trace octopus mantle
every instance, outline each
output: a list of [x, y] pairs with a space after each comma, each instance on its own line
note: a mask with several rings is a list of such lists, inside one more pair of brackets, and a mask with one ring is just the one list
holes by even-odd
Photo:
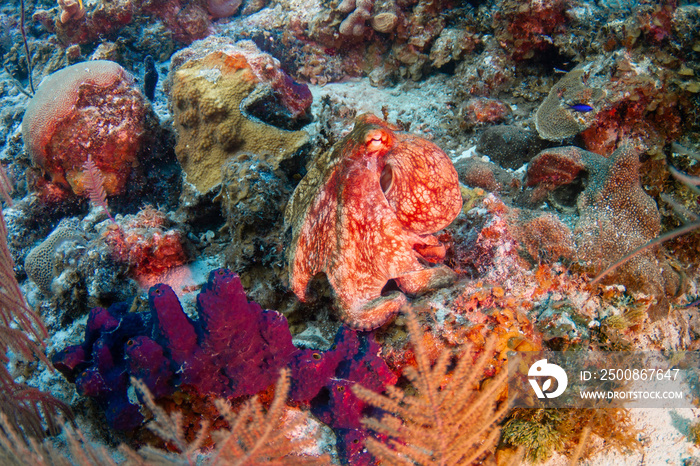
[[393, 279], [402, 292], [413, 295], [451, 283], [456, 274], [444, 265], [430, 265], [444, 260], [445, 248], [432, 234], [449, 225], [460, 212], [462, 204], [457, 174], [448, 156], [434, 144], [417, 136], [396, 132], [395, 128], [371, 114], [358, 116], [353, 130], [330, 151], [316, 159], [293, 193], [285, 214], [286, 224], [292, 228], [292, 243], [287, 252], [290, 266], [290, 286], [300, 300], [306, 301], [309, 282], [316, 274], [326, 273], [343, 320], [356, 328], [369, 329], [382, 325], [407, 302], [406, 296], [398, 290], [382, 292], [389, 281]]

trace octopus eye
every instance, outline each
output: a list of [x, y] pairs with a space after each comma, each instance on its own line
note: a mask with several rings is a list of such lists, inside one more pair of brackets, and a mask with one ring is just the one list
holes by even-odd
[[380, 178], [380, 185], [383, 192], [385, 194], [388, 192], [392, 185], [393, 179], [393, 170], [390, 164], [387, 164], [382, 171]]
[[386, 148], [386, 144], [388, 140], [388, 136], [385, 131], [377, 130], [372, 131], [368, 132], [365, 141], [365, 143], [369, 152], [375, 152], [380, 150]]
[[318, 360], [322, 359], [321, 358], [321, 354], [319, 353], [313, 353], [312, 355], [313, 359]]

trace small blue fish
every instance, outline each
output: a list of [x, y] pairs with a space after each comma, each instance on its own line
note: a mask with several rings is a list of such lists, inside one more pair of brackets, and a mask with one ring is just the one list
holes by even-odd
[[569, 109], [579, 112], [583, 112], [583, 113], [592, 111], [593, 107], [589, 105], [582, 103], [577, 103], [575, 104], [570, 104], [568, 105]]

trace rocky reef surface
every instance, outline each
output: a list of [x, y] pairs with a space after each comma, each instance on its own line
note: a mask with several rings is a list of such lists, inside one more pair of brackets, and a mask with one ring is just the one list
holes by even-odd
[[[156, 438], [145, 426], [155, 416], [129, 378], [139, 378], [163, 410], [183, 413], [185, 438], [192, 443], [205, 420], [213, 429], [231, 426], [213, 399], [225, 398], [238, 413], [253, 394], [272, 410], [280, 370], [289, 377], [286, 417], [296, 413], [320, 431], [303, 460], [340, 464], [390, 464], [370, 445], [389, 444], [392, 433], [361, 420], [401, 409], [356, 395], [354, 385], [386, 394], [420, 385], [409, 375], [423, 356], [434, 364], [468, 344], [491, 357], [472, 382], [500, 408], [473, 442], [481, 464], [505, 464], [524, 454], [536, 464], [584, 455], [594, 464], [637, 464], [641, 458], [663, 458], [664, 464], [696, 464], [700, 454], [691, 437], [698, 413], [687, 408], [656, 423], [646, 412], [614, 412], [606, 420], [576, 411], [533, 415], [507, 409], [507, 394], [489, 389], [506, 369], [508, 351], [695, 351], [700, 349], [698, 192], [700, 163], [700, 6], [687, 2], [368, 0], [58, 0], [0, 6], [0, 159], [7, 260], [3, 263], [47, 328], [46, 352], [54, 367], [11, 354], [7, 364], [16, 381], [49, 393], [71, 407], [80, 430], [90, 440], [104, 446], [153, 447], [184, 453], [182, 445]], [[213, 432], [194, 449], [207, 462], [219, 439]], [[411, 314], [417, 316], [422, 351], [417, 345]]]

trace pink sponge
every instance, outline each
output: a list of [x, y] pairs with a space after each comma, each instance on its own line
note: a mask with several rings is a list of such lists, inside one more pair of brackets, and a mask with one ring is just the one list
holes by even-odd
[[23, 139], [33, 162], [43, 170], [54, 183], [81, 195], [86, 191], [83, 182], [83, 165], [89, 154], [105, 178], [105, 190], [110, 195], [122, 193], [139, 150], [144, 132], [144, 121], [147, 109], [142, 93], [134, 86], [134, 78], [118, 64], [110, 61], [98, 60], [79, 63], [53, 73], [42, 82], [27, 108], [22, 123]]

